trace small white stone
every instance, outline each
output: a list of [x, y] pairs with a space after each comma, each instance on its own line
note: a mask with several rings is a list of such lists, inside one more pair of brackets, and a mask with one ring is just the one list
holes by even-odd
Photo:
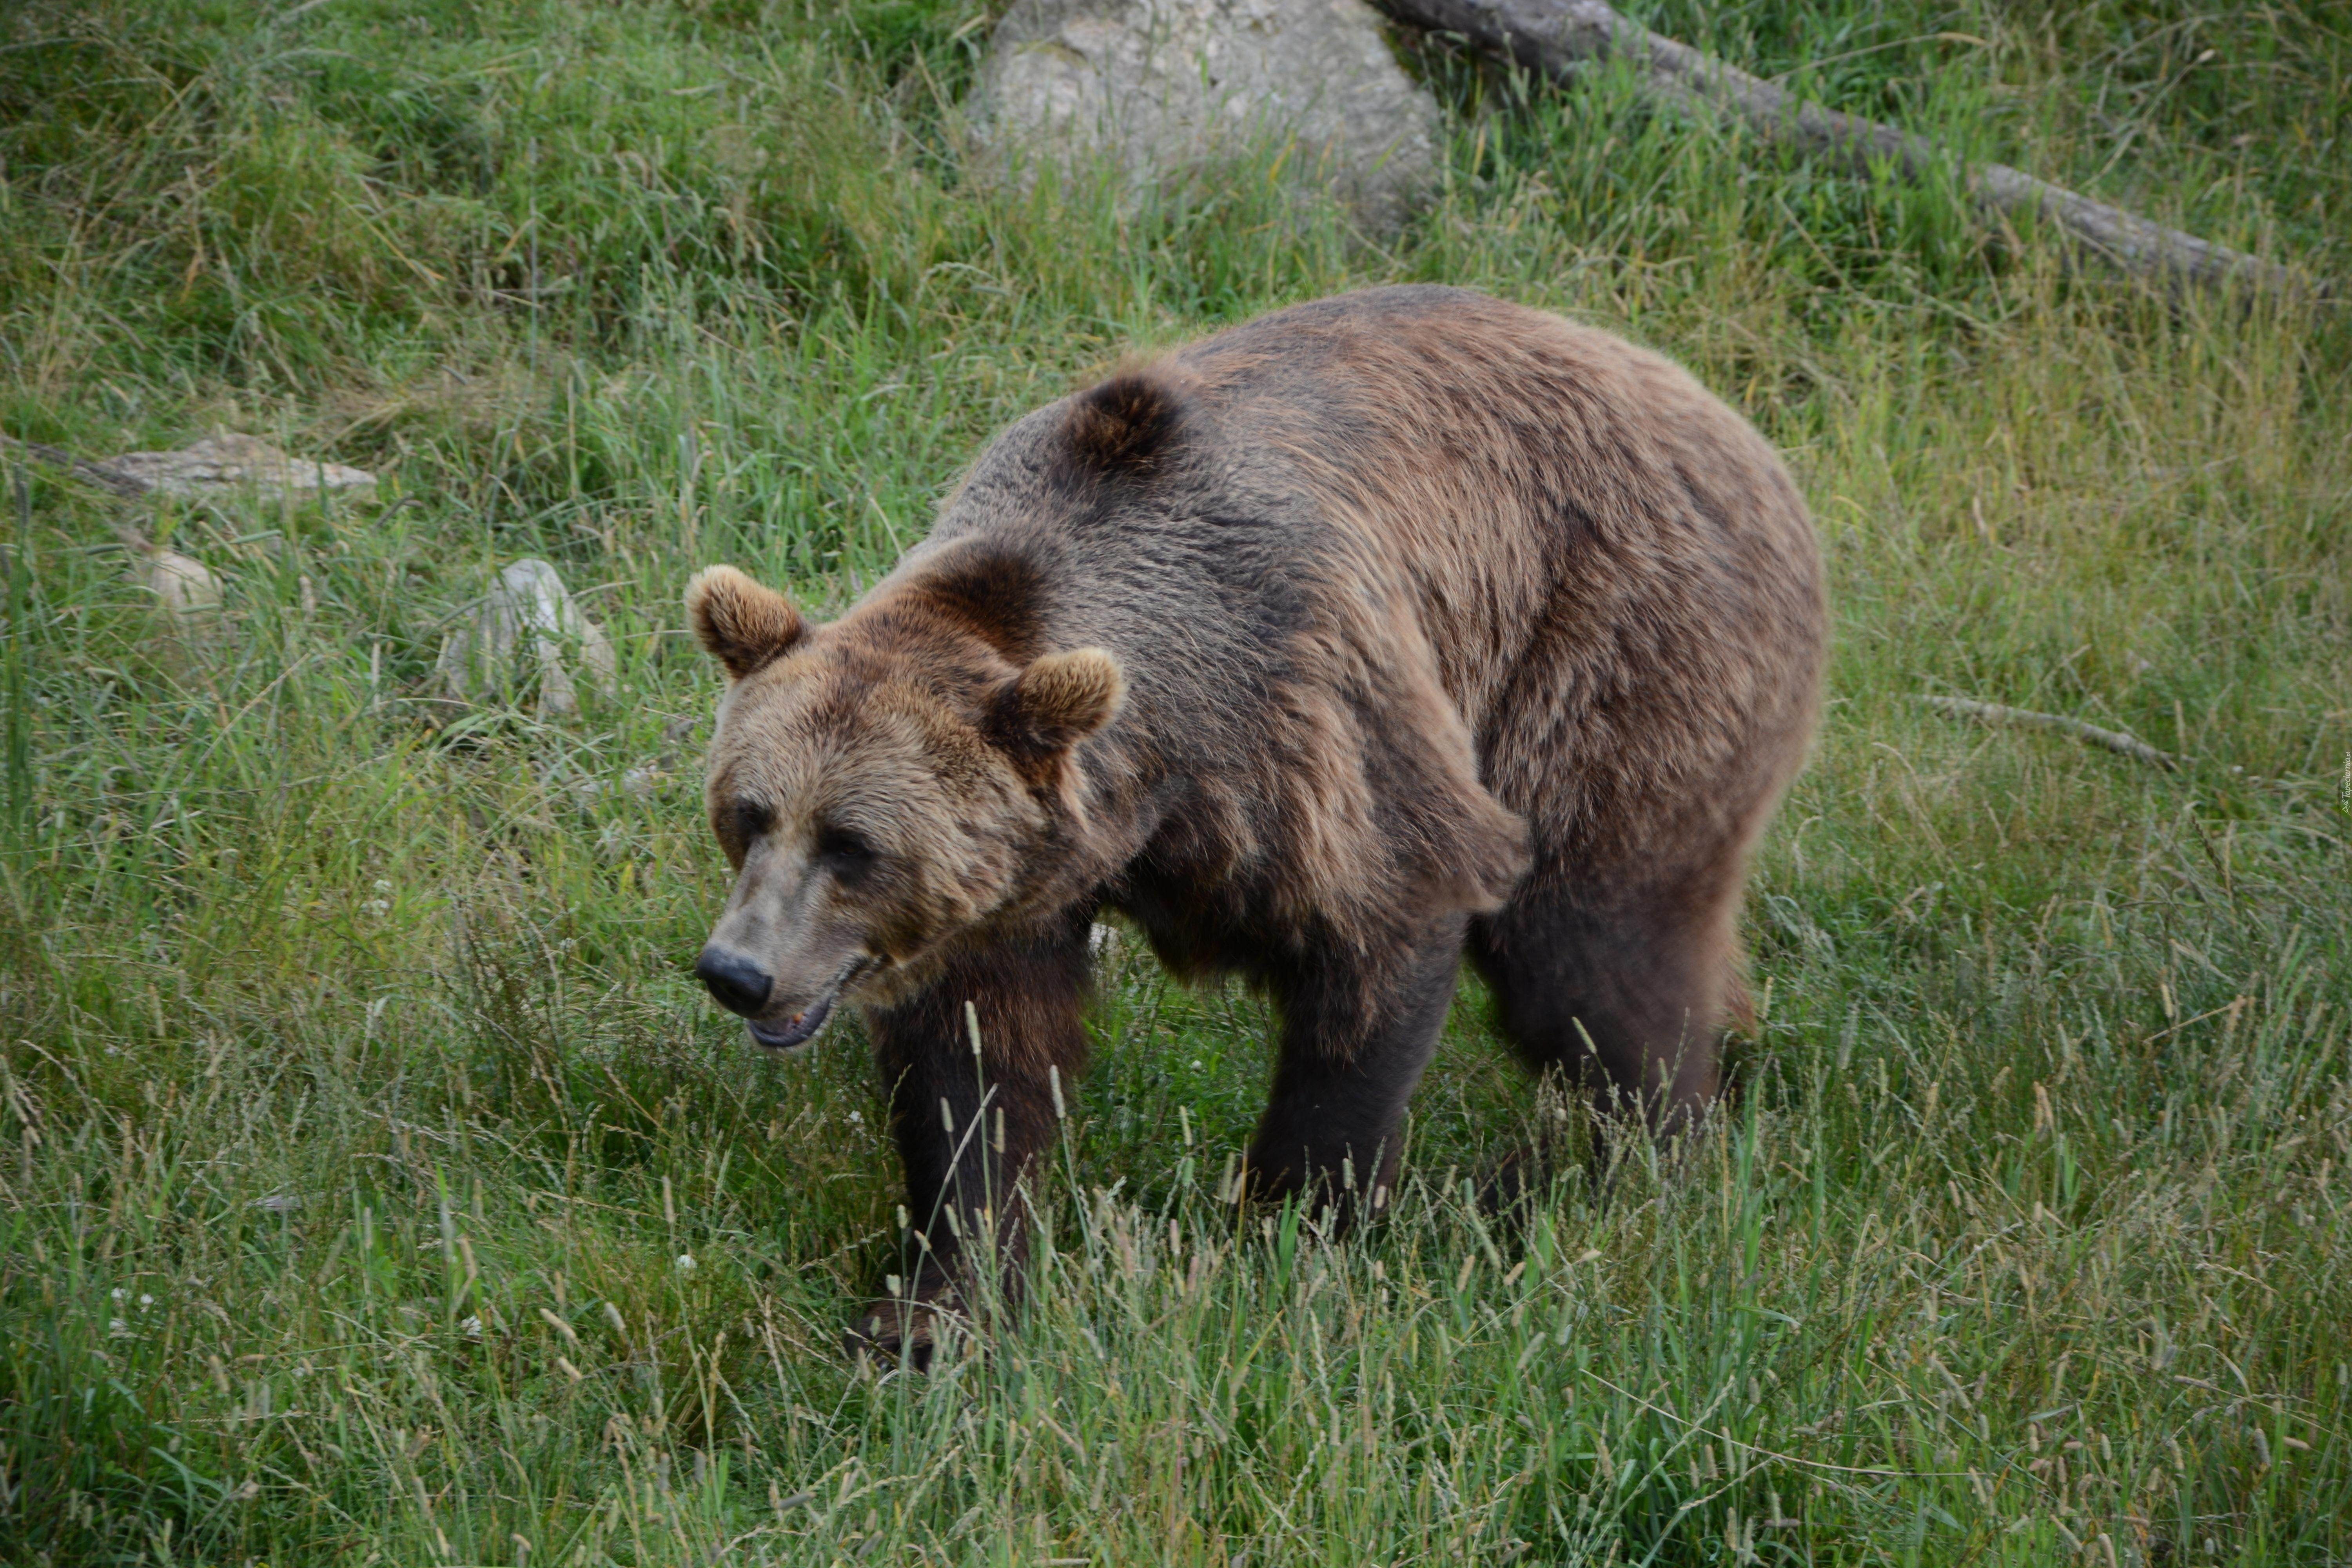
[[470, 702], [536, 680], [541, 714], [551, 717], [569, 716], [578, 710], [577, 688], [568, 659], [576, 659], [581, 675], [595, 689], [609, 692], [616, 686], [616, 655], [603, 627], [580, 608], [551, 563], [528, 557], [507, 565], [485, 597], [474, 604], [445, 638], [436, 671], [452, 695]]
[[129, 574], [133, 584], [152, 595], [166, 623], [167, 635], [193, 652], [205, 648], [218, 637], [223, 626], [223, 586], [220, 579], [200, 561], [167, 549], [134, 557]]

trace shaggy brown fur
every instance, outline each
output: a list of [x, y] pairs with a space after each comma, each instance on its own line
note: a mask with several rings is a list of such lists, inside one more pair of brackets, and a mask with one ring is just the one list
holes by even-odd
[[[1013, 1234], [1003, 1197], [1050, 1138], [1049, 1067], [1079, 1068], [1087, 923], [1101, 908], [1126, 912], [1180, 973], [1238, 972], [1276, 996], [1284, 1027], [1272, 1097], [1248, 1160], [1262, 1194], [1355, 1180], [1375, 1201], [1394, 1177], [1400, 1115], [1433, 1050], [1464, 952], [1487, 979], [1518, 1050], [1675, 1128], [1716, 1094], [1719, 1030], [1742, 1005], [1734, 925], [1748, 850], [1800, 762], [1814, 719], [1826, 622], [1815, 541], [1801, 497], [1769, 446], [1668, 361], [1559, 319], [1454, 289], [1398, 287], [1288, 309], [1181, 350], [1024, 418], [984, 453], [925, 542], [839, 622], [810, 629], [780, 596], [722, 567], [698, 576], [688, 597], [698, 635], [732, 675], [709, 773], [711, 822], [741, 875], [699, 967], [767, 1044], [798, 1044], [845, 994], [866, 1010], [932, 1267], [922, 1299], [946, 1298], [968, 1260], [956, 1237]], [[971, 1003], [984, 1043], [977, 1077], [963, 1017]]]

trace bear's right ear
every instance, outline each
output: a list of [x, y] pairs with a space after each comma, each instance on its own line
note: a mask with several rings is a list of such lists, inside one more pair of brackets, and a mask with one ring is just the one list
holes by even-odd
[[1115, 718], [1128, 694], [1124, 673], [1115, 658], [1104, 648], [1087, 647], [1041, 656], [998, 690], [993, 726], [998, 741], [1024, 758], [1040, 762], [1057, 757]]
[[730, 565], [715, 565], [698, 574], [687, 587], [685, 602], [690, 623], [700, 644], [721, 663], [732, 679], [741, 680], [785, 654], [805, 636], [804, 623], [791, 601]]

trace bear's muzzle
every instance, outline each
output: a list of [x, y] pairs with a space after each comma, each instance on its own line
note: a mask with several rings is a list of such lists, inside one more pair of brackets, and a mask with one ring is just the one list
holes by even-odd
[[772, 977], [747, 957], [713, 945], [705, 945], [694, 969], [716, 1001], [730, 1011], [748, 1017], [764, 1009], [773, 987]]
[[[855, 956], [822, 987], [814, 999], [789, 1016], [778, 1022], [751, 1016], [753, 1009], [738, 1008], [721, 994], [707, 974], [704, 981], [723, 1004], [746, 1016], [748, 1030], [754, 1043], [771, 1050], [793, 1050], [806, 1045], [824, 1027], [845, 989], [877, 962], [862, 952]], [[761, 996], [763, 1003], [772, 993], [772, 984]]]

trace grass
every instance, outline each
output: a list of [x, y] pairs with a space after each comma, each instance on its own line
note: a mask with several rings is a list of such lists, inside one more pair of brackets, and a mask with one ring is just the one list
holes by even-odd
[[[1428, 46], [1414, 55], [1454, 125], [1444, 190], [1392, 246], [1370, 246], [1250, 182], [1124, 210], [1083, 179], [1012, 195], [962, 181], [961, 103], [984, 26], [962, 0], [778, 5], [26, 3], [0, 22], [0, 428], [99, 456], [233, 426], [383, 475], [375, 509], [182, 505], [141, 521], [228, 578], [226, 627], [209, 650], [172, 644], [112, 542], [118, 504], [38, 468], [8, 475], [5, 897], [0, 897], [0, 1559], [30, 1563], [2322, 1563], [2352, 1556], [2352, 1069], [2351, 346], [2337, 307], [2165, 300], [1984, 226], [1948, 190], [1875, 186], [1643, 107], [1616, 75], [1540, 91]], [[898, 1270], [896, 1167], [854, 1037], [802, 1063], [755, 1059], [684, 972], [724, 887], [695, 787], [717, 678], [682, 636], [677, 596], [694, 565], [727, 558], [835, 607], [887, 564], [991, 431], [1118, 358], [1291, 300], [1394, 279], [1467, 283], [1623, 331], [1687, 363], [1790, 453], [1828, 544], [1839, 623], [1826, 728], [1759, 865], [1748, 916], [1763, 1013], [1722, 1123], [1674, 1162], [1639, 1156], [1600, 1205], [1563, 1189], [1516, 1229], [1481, 1216], [1465, 1183], [1557, 1106], [1515, 1078], [1467, 984], [1412, 1123], [1412, 1183], [1391, 1222], [1344, 1242], [1216, 1200], [1264, 1086], [1268, 1016], [1252, 997], [1172, 988], [1129, 942], [1104, 971], [1095, 1071], [1073, 1092], [1031, 1307], [1018, 1328], [925, 1378], [857, 1369], [837, 1349], [851, 1308]], [[2335, 9], [2208, 12], [2112, 0], [2058, 10], [1806, 3], [1656, 7], [1651, 24], [1824, 96], [2322, 275], [2347, 276], [2352, 33]], [[553, 559], [614, 636], [621, 689], [556, 723], [520, 694], [455, 722], [427, 697], [443, 626], [498, 564]], [[2191, 759], [2168, 775], [2046, 733], [1971, 728], [1914, 700], [1940, 692], [2076, 715]]]

